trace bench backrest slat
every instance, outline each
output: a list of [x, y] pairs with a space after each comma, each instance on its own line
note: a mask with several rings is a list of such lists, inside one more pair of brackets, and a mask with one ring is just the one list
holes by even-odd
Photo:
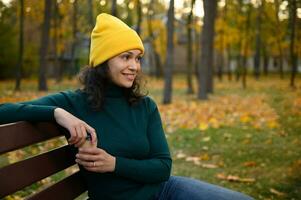
[[27, 146], [36, 143], [59, 136], [63, 136], [63, 133], [59, 131], [58, 127], [51, 123], [38, 123], [34, 125], [27, 122], [18, 122], [20, 123], [16, 123], [5, 125], [0, 125], [0, 154], [1, 154]]
[[28, 200], [54, 200], [52, 199], [59, 200], [74, 199], [86, 191], [84, 184], [83, 186], [83, 181], [81, 181], [81, 177], [78, 171], [70, 176], [55, 184], [36, 194], [31, 197], [28, 198]]
[[32, 158], [21, 161], [7, 166], [0, 169], [0, 178], [1, 182], [5, 183], [3, 186], [1, 183], [0, 192], [0, 196], [4, 196], [19, 190], [38, 181], [75, 164], [74, 156], [71, 152], [70, 146], [65, 146], [58, 149], [36, 156]]
[[[76, 149], [71, 146], [67, 145], [44, 153], [0, 168], [0, 199], [49, 176], [53, 174], [69, 167], [75, 164], [75, 157]], [[51, 138], [68, 134], [57, 126], [56, 124], [47, 122], [41, 123], [18, 122], [16, 123], [4, 125], [0, 125], [0, 154], [1, 154], [47, 140]], [[46, 189], [30, 197], [33, 199], [60, 199], [60, 195], [65, 200], [73, 199], [82, 193], [87, 190], [79, 171]]]

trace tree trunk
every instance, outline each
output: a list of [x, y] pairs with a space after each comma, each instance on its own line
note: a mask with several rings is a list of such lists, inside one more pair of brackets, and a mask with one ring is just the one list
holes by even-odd
[[136, 31], [138, 34], [139, 35], [140, 35], [141, 29], [142, 15], [142, 11], [141, 4], [140, 0], [137, 0], [137, 24]]
[[77, 69], [76, 57], [77, 41], [77, 21], [78, 5], [78, 1], [76, 0], [74, 0], [73, 4], [73, 8], [72, 25], [72, 40], [71, 57], [71, 69], [69, 74], [69, 78], [70, 78], [76, 73]]
[[247, 18], [245, 26], [244, 46], [242, 61], [242, 85], [245, 90], [247, 86], [246, 80], [247, 72], [247, 53], [249, 45], [248, 40], [249, 42], [249, 32], [250, 28], [251, 14], [251, 9], [252, 7], [251, 3], [248, 3], [247, 12]]
[[130, 27], [133, 26], [133, 12], [129, 5], [130, 5], [131, 1], [127, 1], [126, 6], [126, 11], [127, 15], [126, 22]]
[[49, 36], [50, 26], [51, 15], [52, 1], [46, 0], [43, 1], [45, 2], [44, 5], [45, 5], [44, 12], [44, 19], [43, 24], [41, 37], [40, 56], [40, 60], [39, 79], [39, 85], [38, 89], [41, 91], [45, 91], [48, 90], [47, 85], [46, 76], [47, 62], [46, 58], [48, 51]]
[[16, 73], [16, 77], [15, 90], [18, 91], [20, 90], [21, 80], [22, 75], [23, 61], [24, 43], [24, 23], [24, 0], [19, 0], [20, 6], [20, 17], [19, 37], [19, 51], [17, 67]]
[[54, 32], [53, 41], [54, 50], [53, 48], [55, 71], [55, 79], [58, 84], [60, 82], [62, 78], [61, 79], [62, 74], [61, 73], [61, 69], [59, 61], [58, 48], [58, 40], [59, 36], [58, 36], [59, 18], [59, 11], [58, 4], [55, 0], [54, 4], [53, 21], [53, 28]]
[[114, 16], [118, 17], [117, 6], [117, 0], [112, 0], [111, 14]]
[[[284, 78], [283, 71], [283, 52], [282, 48], [281, 43], [282, 38], [280, 38], [279, 34], [276, 34], [277, 47], [279, 52], [279, 68], [280, 78], [282, 79]], [[275, 25], [276, 29], [276, 33], [277, 31], [278, 30], [280, 26], [279, 11], [279, 0], [274, 0], [275, 9], [276, 27]]]
[[198, 72], [199, 73], [198, 94], [198, 99], [207, 99], [207, 92], [213, 92], [213, 51], [214, 33], [214, 29], [215, 19], [217, 7], [217, 0], [205, 0], [203, 1], [204, 9], [204, 23], [201, 36], [201, 47], [200, 64]]
[[224, 61], [224, 57], [223, 52], [218, 51], [216, 52], [217, 56], [216, 58], [217, 60], [216, 64], [217, 68], [217, 76], [220, 82], [221, 80], [222, 82], [223, 76], [223, 71]]
[[[268, 74], [268, 63], [269, 59], [267, 49], [264, 47], [263, 50], [263, 72], [266, 77]], [[262, 45], [264, 46], [266, 45]]]
[[[256, 36], [255, 48], [254, 65], [254, 78], [258, 80], [260, 75], [261, 53], [260, 54], [261, 46], [261, 22], [262, 22], [261, 18], [263, 10], [264, 0], [261, 0], [259, 7], [257, 9], [256, 24], [256, 28], [255, 32]], [[257, 0], [257, 4], [258, 2], [260, 0]]]
[[174, 0], [170, 0], [170, 3], [168, 11], [167, 33], [167, 51], [166, 64], [164, 76], [164, 91], [163, 104], [167, 104], [171, 103], [172, 95], [172, 71], [174, 63], [174, 46], [173, 42], [174, 24]]
[[[88, 16], [89, 14], [88, 22], [91, 30], [91, 32], [94, 26], [94, 22], [95, 24], [94, 19], [93, 5], [93, 1], [92, 0], [88, 0], [88, 6], [89, 12]], [[90, 50], [91, 40], [89, 40], [89, 45], [88, 49]], [[89, 56], [90, 52], [89, 50], [88, 53], [88, 61], [90, 56], [90, 54]]]
[[[229, 81], [232, 81], [232, 73], [230, 65], [231, 63], [231, 50], [230, 45], [231, 44], [227, 43], [226, 48], [226, 66], [228, 78]], [[225, 0], [225, 10], [224, 8], [225, 21], [228, 21], [228, 2], [229, 4], [228, 0]]]
[[[240, 54], [242, 54], [240, 51], [239, 53], [236, 57], [236, 62], [237, 60], [236, 65], [235, 73], [236, 81], [237, 83], [240, 79], [241, 74], [242, 70], [242, 57], [244, 57]], [[239, 42], [239, 49], [243, 48], [242, 47], [242, 42]]]
[[297, 70], [297, 56], [295, 50], [295, 43], [296, 19], [297, 5], [296, 0], [290, 0], [289, 3], [289, 16], [290, 36], [290, 49], [289, 47], [290, 62], [292, 69], [291, 73], [290, 86], [293, 88], [295, 88], [295, 78]]
[[228, 81], [232, 81], [232, 77], [231, 64], [231, 51], [230, 44], [228, 44], [227, 47], [227, 53], [226, 53], [227, 55], [227, 59], [226, 63], [227, 67]]
[[153, 31], [152, 23], [153, 13], [154, 15], [153, 6], [152, 8], [154, 1], [152, 0], [149, 5], [148, 9], [147, 20], [148, 25], [148, 29], [150, 40], [151, 45], [154, 59], [155, 61], [155, 75], [157, 78], [162, 77], [163, 73], [163, 69], [161, 63], [160, 57], [156, 51], [155, 37]]
[[195, 2], [195, 0], [192, 0], [191, 3], [191, 9], [187, 19], [187, 36], [188, 40], [187, 49], [187, 72], [187, 94], [192, 94], [194, 93], [193, 89], [192, 78], [193, 57], [192, 42], [192, 35], [193, 17], [193, 9]]
[[[195, 45], [194, 62], [194, 73], [198, 84], [199, 82], [199, 71], [200, 55], [200, 50], [201, 38], [200, 33], [199, 35], [197, 31], [195, 31], [195, 37], [194, 35], [196, 42], [195, 40]], [[195, 21], [194, 24], [196, 23]]]
[[91, 28], [93, 28], [94, 24], [94, 17], [93, 4], [93, 0], [88, 0], [88, 8], [89, 12], [88, 21]]
[[[221, 39], [220, 40], [220, 50], [217, 50], [217, 60], [216, 64], [217, 70], [217, 76], [220, 82], [223, 78], [223, 70], [225, 62], [225, 44], [224, 40], [225, 36], [225, 28], [224, 23], [222, 23], [222, 27], [220, 32], [217, 34], [219, 34]], [[227, 19], [227, 15], [226, 17], [227, 11], [227, 3], [225, 0], [225, 5], [223, 10], [220, 13], [220, 18], [224, 20], [222, 21], [226, 21]]]
[[[238, 82], [240, 79], [241, 74], [243, 70], [242, 71], [243, 65], [242, 67], [243, 55], [243, 35], [241, 32], [239, 35], [239, 42], [238, 47], [239, 51], [236, 57], [237, 62], [235, 72], [236, 81]], [[242, 0], [238, 0], [238, 5], [237, 10], [239, 14], [239, 16], [242, 16], [243, 14], [242, 10], [243, 8], [243, 2]], [[239, 30], [243, 30], [244, 26], [242, 23], [238, 23], [238, 25], [237, 25]]]

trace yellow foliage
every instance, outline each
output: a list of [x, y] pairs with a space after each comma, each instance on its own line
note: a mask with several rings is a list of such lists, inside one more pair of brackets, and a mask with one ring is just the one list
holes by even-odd
[[6, 197], [5, 196], [5, 200], [20, 200], [24, 198], [19, 197], [21, 196], [15, 195], [10, 195]]
[[251, 121], [251, 119], [248, 115], [244, 115], [240, 117], [240, 121], [243, 123], [247, 123]]
[[206, 161], [210, 160], [210, 156], [206, 153], [204, 155], [203, 153], [200, 157], [200, 160]]
[[[167, 50], [167, 30], [166, 25], [165, 25], [163, 20], [161, 19], [153, 19], [152, 21], [151, 19], [150, 25], [151, 25], [154, 37], [154, 42], [155, 50], [160, 56], [162, 64], [163, 63], [165, 63], [166, 56]], [[144, 40], [149, 37], [150, 37], [149, 29], [149, 25], [147, 21], [143, 21], [142, 26], [142, 30], [144, 30], [141, 34], [141, 38]], [[178, 37], [177, 39], [177, 35], [174, 31], [174, 40], [173, 42], [175, 47], [177, 45]], [[175, 26], [177, 25], [175, 22]]]
[[[166, 56], [166, 44], [167, 42], [166, 27], [162, 20], [160, 19], [153, 19], [150, 23], [151, 26], [153, 31], [153, 34], [155, 38], [154, 43], [155, 47], [155, 51], [159, 54], [162, 59], [162, 62], [166, 61], [164, 60]], [[144, 40], [149, 37], [150, 37], [149, 29], [149, 25], [147, 21], [145, 19], [142, 24], [142, 30], [144, 30], [141, 34], [142, 39]]]
[[279, 124], [275, 121], [269, 121], [267, 125], [268, 125], [269, 128], [273, 129], [274, 128], [278, 128], [279, 126]]
[[292, 113], [296, 115], [300, 115], [301, 117], [301, 97], [296, 98], [293, 102], [292, 111]]
[[244, 98], [237, 95], [230, 95], [228, 96], [224, 96], [212, 97], [210, 101], [206, 102], [191, 101], [189, 102], [180, 99], [169, 105], [158, 105], [161, 112], [163, 122], [165, 123], [166, 131], [171, 132], [179, 128], [185, 128], [192, 129], [197, 128], [202, 131], [205, 131], [209, 128], [218, 128], [221, 126], [236, 126], [240, 123], [246, 123], [249, 125], [258, 129], [267, 128], [279, 128], [277, 113], [264, 101], [266, 97], [262, 95], [258, 96], [246, 97]]
[[209, 126], [208, 125], [207, 123], [202, 122], [199, 124], [199, 128], [202, 132], [203, 131], [207, 130]]
[[215, 128], [219, 128], [220, 126], [220, 124], [219, 124], [217, 119], [215, 118], [210, 118], [209, 121], [211, 127]]

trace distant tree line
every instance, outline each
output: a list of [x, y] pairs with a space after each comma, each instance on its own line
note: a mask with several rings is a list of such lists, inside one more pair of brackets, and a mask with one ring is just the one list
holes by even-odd
[[[259, 79], [263, 75], [268, 75], [269, 60], [273, 60], [280, 77], [284, 78], [284, 62], [290, 68], [290, 86], [294, 89], [298, 65], [298, 61], [301, 54], [301, 18], [297, 11], [301, 9], [301, 0], [276, 0], [272, 1], [262, 0], [251, 1], [239, 0], [183, 0], [183, 9], [176, 8], [173, 0], [166, 4], [159, 0], [142, 1], [138, 0], [125, 0], [119, 5], [116, 0], [88, 0], [84, 1], [72, 0], [47, 0], [41, 1], [13, 0], [8, 4], [0, 3], [0, 79], [15, 77], [16, 81], [15, 89], [20, 91], [22, 78], [34, 76], [38, 77], [38, 90], [47, 90], [47, 80], [49, 76], [50, 62], [52, 66], [51, 74], [59, 83], [63, 76], [71, 77], [75, 75], [81, 66], [87, 64], [89, 48], [89, 36], [94, 24], [95, 17], [98, 13], [107, 12], [120, 18], [139, 33], [144, 41], [150, 45], [151, 63], [155, 76], [164, 78], [164, 88], [163, 103], [170, 103], [172, 99], [172, 81], [175, 56], [174, 50], [178, 45], [177, 31], [179, 27], [177, 21], [185, 21], [186, 27], [186, 59], [187, 93], [191, 94], [195, 93], [193, 86], [193, 75], [197, 81], [197, 99], [207, 99], [207, 93], [214, 93], [214, 75], [221, 81], [225, 75], [230, 80], [241, 81], [243, 89], [247, 87], [247, 76], [250, 65], [248, 61], [253, 57], [252, 70], [254, 78]], [[196, 16], [196, 9], [203, 9], [204, 17]], [[196, 8], [197, 2], [202, 2], [203, 8]], [[231, 66], [231, 61], [235, 61], [236, 67]]]

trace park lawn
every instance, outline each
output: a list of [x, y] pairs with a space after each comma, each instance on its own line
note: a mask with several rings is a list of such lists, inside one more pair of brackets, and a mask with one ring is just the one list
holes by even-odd
[[[181, 129], [181, 123], [173, 123], [179, 128], [167, 133], [167, 135], [174, 161], [173, 166], [173, 175], [186, 176], [192, 177], [246, 193], [257, 199], [301, 199], [301, 137], [301, 94], [300, 85], [297, 90], [293, 90], [288, 87], [288, 80], [281, 80], [274, 76], [270, 78], [263, 78], [259, 81], [252, 80], [250, 76], [248, 82], [249, 87], [245, 90], [241, 89], [241, 83], [224, 81], [220, 82], [216, 81], [216, 87], [214, 95], [209, 96], [210, 101], [222, 100], [232, 95], [231, 101], [240, 100], [240, 102], [227, 102], [230, 108], [246, 103], [245, 107], [235, 110], [236, 114], [240, 114], [239, 120], [235, 123], [224, 123], [216, 127], [210, 125], [210, 120], [202, 119], [206, 126], [201, 125], [198, 127], [188, 128], [184, 121]], [[174, 92], [175, 99], [179, 100], [185, 98], [190, 101], [194, 101], [194, 97], [186, 97], [185, 92], [185, 80], [183, 77], [174, 84], [178, 86]], [[185, 109], [178, 112], [174, 111], [175, 115], [179, 115], [179, 118], [171, 118], [175, 121], [185, 117]], [[207, 101], [196, 104], [201, 110], [204, 105], [210, 107], [219, 106], [215, 103], [207, 105]], [[165, 118], [171, 125], [170, 115], [163, 112], [163, 122]], [[193, 121], [195, 116], [193, 110], [186, 111]], [[160, 92], [154, 91], [154, 98], [161, 100]], [[175, 107], [169, 106], [175, 110], [182, 105], [174, 101]], [[214, 113], [219, 111], [220, 107], [208, 116], [218, 118]], [[172, 112], [159, 106], [164, 112]], [[275, 120], [269, 123], [268, 118]], [[224, 108], [227, 104], [223, 104]]]
[[[255, 81], [252, 77], [248, 77], [248, 88], [243, 90], [240, 83], [226, 81], [220, 82], [216, 80], [215, 91], [213, 95], [209, 95], [209, 101], [197, 101], [194, 95], [186, 95], [185, 77], [177, 76], [174, 80], [173, 103], [166, 106], [161, 104], [163, 81], [159, 79], [148, 78], [149, 93], [158, 103], [173, 159], [172, 175], [193, 177], [208, 182], [243, 192], [252, 196], [256, 199], [300, 199], [301, 195], [301, 140], [300, 136], [301, 130], [301, 96], [300, 85], [297, 90], [293, 90], [288, 87], [288, 79], [282, 80], [275, 76], [268, 78], [263, 78], [259, 81]], [[24, 101], [47, 94], [44, 92], [36, 93], [36, 80], [26, 80], [23, 87], [24, 91], [17, 93], [13, 92], [14, 81], [0, 82], [0, 102], [15, 101]], [[53, 81], [49, 82], [50, 92], [76, 88], [78, 86], [75, 80], [64, 80], [61, 84], [57, 84]], [[5, 162], [16, 159], [17, 154], [8, 154], [0, 157], [0, 166], [5, 166]], [[57, 180], [62, 174], [58, 174], [53, 179]], [[36, 189], [36, 185], [28, 188], [28, 190]], [[22, 197], [26, 192], [15, 194]]]

